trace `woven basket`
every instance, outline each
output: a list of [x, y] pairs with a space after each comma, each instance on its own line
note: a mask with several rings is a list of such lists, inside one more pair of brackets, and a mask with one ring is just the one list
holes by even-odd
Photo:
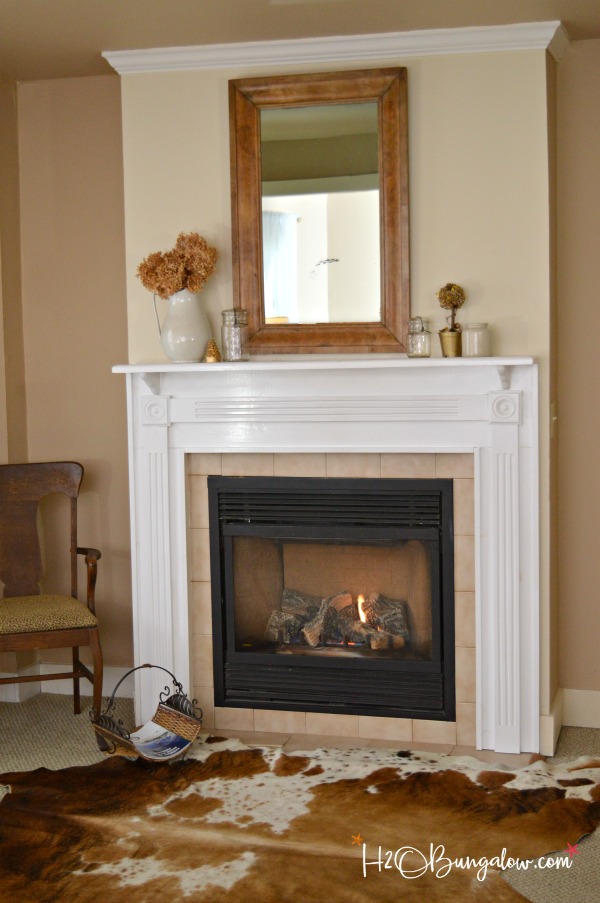
[[[133, 759], [139, 758], [153, 762], [173, 761], [182, 758], [199, 735], [202, 725], [202, 711], [196, 704], [195, 700], [189, 700], [182, 687], [173, 674], [160, 666], [145, 664], [129, 670], [115, 687], [104, 711], [99, 714], [92, 710], [91, 718], [99, 748], [108, 755], [118, 755]], [[147, 724], [129, 733], [120, 720], [115, 719], [114, 712], [116, 692], [121, 683], [133, 672], [145, 668], [157, 668], [170, 674], [176, 691], [171, 694], [168, 685], [161, 695], [154, 717]], [[131, 738], [138, 732], [156, 726], [170, 732], [175, 736], [177, 748], [173, 752], [157, 754], [139, 747]]]

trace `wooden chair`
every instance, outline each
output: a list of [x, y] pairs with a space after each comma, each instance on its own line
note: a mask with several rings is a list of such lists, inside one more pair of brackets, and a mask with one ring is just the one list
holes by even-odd
[[[83, 467], [73, 462], [0, 465], [0, 579], [4, 585], [4, 598], [0, 598], [0, 653], [72, 647], [73, 670], [52, 674], [0, 677], [0, 685], [5, 684], [68, 678], [73, 679], [75, 713], [80, 714], [80, 678], [85, 677], [93, 683], [93, 709], [99, 713], [101, 708], [103, 661], [94, 601], [97, 565], [102, 553], [96, 549], [77, 546], [77, 499], [83, 475]], [[70, 596], [57, 593], [41, 593], [39, 584], [42, 577], [42, 560], [37, 526], [39, 501], [51, 493], [62, 493], [70, 498]], [[78, 600], [77, 579], [78, 555], [84, 555], [87, 568], [87, 603]], [[79, 659], [79, 646], [90, 646], [93, 659], [93, 672]]]

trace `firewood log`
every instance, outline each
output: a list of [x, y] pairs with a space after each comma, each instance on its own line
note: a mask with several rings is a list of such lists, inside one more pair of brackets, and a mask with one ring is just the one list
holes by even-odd
[[389, 649], [390, 635], [382, 631], [375, 631], [375, 634], [370, 637], [370, 648], [375, 651]]
[[319, 643], [324, 628], [325, 620], [329, 606], [329, 601], [326, 599], [321, 602], [319, 610], [315, 616], [302, 628], [301, 633], [308, 645], [315, 648]]
[[335, 594], [327, 599], [329, 606], [339, 612], [344, 614], [349, 617], [355, 617], [355, 610], [352, 595], [347, 591], [343, 591]]
[[311, 595], [295, 589], [284, 589], [282, 595], [281, 606], [282, 610], [289, 612], [298, 616], [312, 617], [318, 612], [323, 598]]
[[372, 639], [377, 632], [372, 630], [367, 626], [358, 621], [347, 622], [345, 629], [344, 637], [348, 642], [359, 643], [363, 643], [370, 645]]
[[265, 639], [271, 642], [290, 643], [295, 635], [298, 633], [302, 625], [302, 620], [291, 613], [279, 610], [274, 610], [271, 614], [265, 630]]
[[372, 626], [378, 626], [387, 633], [404, 639], [404, 641], [408, 641], [409, 637], [407, 610], [407, 603], [403, 600], [396, 600], [380, 594], [371, 594], [363, 605], [363, 610], [367, 618], [367, 623]]

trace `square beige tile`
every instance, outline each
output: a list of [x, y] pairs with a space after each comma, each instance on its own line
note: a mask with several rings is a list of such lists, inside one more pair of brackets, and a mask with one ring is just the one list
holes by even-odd
[[306, 734], [317, 734], [344, 737], [351, 737], [358, 738], [359, 724], [359, 716], [355, 715], [346, 715], [312, 712], [306, 712]]
[[474, 592], [459, 592], [455, 592], [455, 645], [465, 647], [476, 647], [475, 594]]
[[439, 478], [473, 478], [474, 474], [474, 455], [470, 453], [436, 453], [436, 476]]
[[456, 694], [456, 701], [463, 703], [476, 703], [476, 650], [471, 647], [457, 647], [455, 651], [455, 672]]
[[474, 481], [471, 479], [461, 479], [453, 479], [454, 507], [454, 535], [474, 535], [475, 529], [474, 488]]
[[189, 475], [187, 485], [188, 511], [188, 525], [192, 528], [208, 528], [209, 524], [208, 515], [208, 497], [207, 476], [197, 475]]
[[220, 729], [234, 731], [254, 731], [254, 714], [253, 709], [220, 707], [215, 707], [215, 730]]
[[214, 712], [213, 689], [202, 687], [194, 687], [193, 696], [203, 713], [202, 724], [203, 730], [209, 731], [214, 729]]
[[381, 453], [381, 476], [385, 478], [435, 478], [436, 472], [435, 455], [430, 453]]
[[255, 731], [272, 732], [293, 734], [296, 733], [306, 733], [305, 712], [284, 711], [255, 709], [254, 712], [254, 727]]
[[225, 476], [273, 476], [274, 472], [274, 457], [272, 453], [229, 453], [222, 456], [222, 474]]
[[194, 474], [197, 475], [221, 475], [221, 459], [222, 457], [220, 453], [192, 453], [187, 456], [187, 471], [188, 475]]
[[457, 703], [456, 708], [456, 726], [457, 744], [461, 746], [475, 746], [476, 740], [476, 708], [475, 703]]
[[455, 591], [466, 592], [475, 592], [475, 565], [474, 536], [454, 536], [454, 551]]
[[286, 742], [284, 746], [284, 752], [288, 753], [313, 750], [321, 748], [330, 749], [340, 748], [351, 749], [363, 746], [365, 744], [356, 737], [343, 737], [331, 735], [301, 734], [293, 734]]
[[274, 456], [274, 476], [281, 476], [315, 477], [319, 478], [326, 477], [327, 473], [326, 458], [325, 453], [300, 453], [290, 454], [276, 453]]
[[263, 732], [223, 729], [222, 727], [219, 731], [219, 736], [230, 737], [237, 739], [246, 745], [255, 747], [262, 746], [275, 747], [273, 748], [283, 747], [289, 738], [290, 734], [273, 732]]
[[210, 568], [210, 553], [209, 532], [208, 528], [190, 529], [189, 536], [191, 551], [191, 580], [194, 582], [210, 582], [211, 577]]
[[381, 458], [380, 454], [362, 453], [327, 453], [327, 476], [333, 478], [378, 478], [381, 474]]
[[413, 723], [412, 719], [393, 718], [388, 718], [376, 716], [359, 716], [359, 737], [365, 739], [387, 741], [411, 742], [413, 734]]
[[190, 586], [189, 609], [189, 615], [191, 634], [212, 635], [211, 586], [209, 582], [192, 582]]
[[450, 722], [426, 720], [415, 719], [413, 722], [413, 747], [422, 742], [438, 744], [449, 744], [456, 745], [456, 726], [455, 722]]
[[194, 635], [191, 641], [191, 652], [193, 683], [194, 686], [203, 687], [209, 687], [213, 686], [213, 657], [212, 638], [208, 636]]

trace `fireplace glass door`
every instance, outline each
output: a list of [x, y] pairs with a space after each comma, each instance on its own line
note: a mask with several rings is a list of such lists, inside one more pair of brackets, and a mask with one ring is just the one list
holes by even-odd
[[454, 717], [452, 481], [392, 480], [359, 480], [209, 477], [209, 489], [216, 705], [450, 719]]

